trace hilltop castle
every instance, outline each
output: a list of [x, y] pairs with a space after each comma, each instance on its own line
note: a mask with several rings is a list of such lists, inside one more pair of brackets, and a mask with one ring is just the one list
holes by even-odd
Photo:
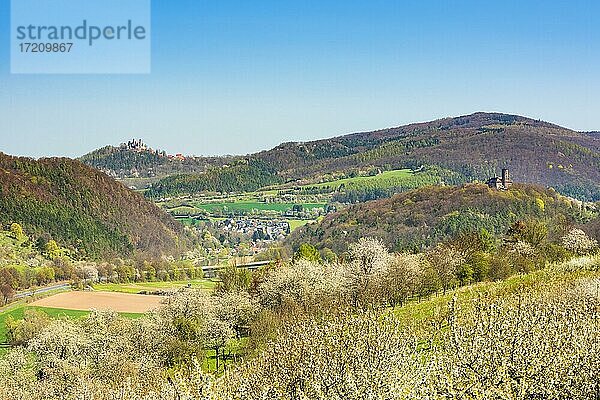
[[150, 150], [146, 144], [140, 139], [138, 140], [134, 139], [120, 145], [121, 148], [140, 152], [141, 151]]
[[490, 188], [494, 188], [498, 190], [507, 190], [511, 187], [513, 183], [510, 179], [509, 169], [505, 168], [502, 171], [502, 177], [494, 177], [489, 179], [487, 183]]

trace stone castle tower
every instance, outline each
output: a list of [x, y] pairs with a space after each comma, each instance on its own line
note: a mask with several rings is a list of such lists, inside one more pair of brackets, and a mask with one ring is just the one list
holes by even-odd
[[500, 190], [507, 190], [511, 187], [513, 183], [510, 177], [510, 172], [508, 168], [503, 168], [501, 177], [494, 177], [489, 179], [487, 183], [489, 187], [494, 188]]

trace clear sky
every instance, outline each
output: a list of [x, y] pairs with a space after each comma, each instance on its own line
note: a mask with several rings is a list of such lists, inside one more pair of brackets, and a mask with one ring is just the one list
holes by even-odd
[[53, 155], [77, 156], [107, 144], [117, 144], [132, 137], [143, 138], [150, 146], [170, 152], [203, 155], [248, 153], [274, 146], [284, 141], [301, 141], [481, 111], [499, 111], [539, 118], [578, 130], [600, 130], [600, 3], [596, 0], [546, 1], [419, 0], [305, 1], [152, 0], [152, 73], [148, 75], [11, 75], [9, 53], [9, 0], [0, 0], [0, 152], [38, 157]]

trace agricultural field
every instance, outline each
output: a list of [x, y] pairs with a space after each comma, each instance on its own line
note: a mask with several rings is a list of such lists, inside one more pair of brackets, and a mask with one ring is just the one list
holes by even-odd
[[[316, 183], [304, 183], [299, 185], [289, 184], [268, 187], [262, 190], [240, 194], [235, 194], [224, 196], [216, 196], [204, 195], [171, 200], [157, 203], [174, 215], [194, 215], [200, 210], [211, 213], [226, 211], [233, 212], [269, 211], [284, 212], [290, 209], [295, 205], [302, 205], [305, 210], [325, 207], [331, 198], [332, 193], [343, 187], [357, 188], [362, 187], [374, 187], [385, 188], [405, 185], [411, 187], [439, 183], [440, 171], [415, 171], [408, 169], [385, 171], [373, 176], [357, 176]], [[282, 200], [280, 192], [285, 192], [290, 190], [297, 191], [298, 200], [293, 202]], [[313, 189], [327, 189], [318, 195], [308, 195], [301, 192]], [[313, 200], [319, 197], [319, 201]]]
[[161, 296], [143, 295], [113, 292], [77, 291], [71, 291], [62, 293], [35, 301], [31, 305], [35, 307], [42, 307], [72, 310], [77, 310], [88, 311], [93, 309], [102, 310], [112, 310], [117, 312], [130, 313], [145, 313], [159, 308], [165, 297]]
[[[296, 203], [269, 203], [254, 201], [239, 201], [235, 202], [226, 202], [204, 203], [196, 203], [195, 206], [200, 209], [210, 212], [225, 211], [235, 212], [236, 211], [242, 212], [263, 211], [273, 211], [283, 213], [297, 205]], [[327, 203], [301, 203], [300, 205], [306, 210], [312, 210], [316, 208], [324, 208]]]
[[[6, 343], [6, 321], [9, 316], [16, 320], [20, 320], [24, 318], [25, 312], [27, 310], [33, 310], [45, 313], [48, 316], [53, 319], [67, 318], [72, 319], [82, 319], [90, 314], [90, 310], [74, 310], [68, 309], [37, 306], [21, 302], [17, 304], [14, 304], [0, 312], [0, 357], [8, 350]], [[122, 313], [124, 312], [118, 314], [127, 318], [139, 318], [145, 314], [139, 313]]]
[[412, 178], [415, 174], [415, 172], [409, 169], [403, 169], [399, 170], [394, 170], [381, 172], [380, 174], [372, 176], [359, 176], [335, 180], [333, 181], [320, 183], [303, 185], [303, 187], [325, 187], [330, 188], [333, 190], [339, 189], [340, 186], [345, 185], [375, 184], [375, 183], [392, 185], [393, 184], [398, 184]]
[[4, 343], [6, 340], [6, 326], [5, 322], [8, 317], [11, 316], [16, 320], [21, 320], [24, 316], [25, 310], [30, 309], [38, 311], [42, 311], [52, 318], [60, 318], [64, 317], [73, 318], [79, 318], [88, 315], [90, 311], [73, 310], [54, 308], [50, 308], [21, 304], [15, 307], [12, 307], [7, 310], [0, 312], [0, 343]]
[[269, 219], [282, 218], [286, 212], [294, 212], [294, 218], [307, 219], [308, 216], [317, 215], [320, 209], [325, 209], [328, 203], [328, 198], [315, 196], [301, 196], [295, 201], [285, 201], [275, 195], [266, 196], [258, 193], [247, 193], [242, 196], [236, 195], [215, 198], [208, 196], [199, 196], [192, 199], [177, 199], [157, 204], [184, 224], [191, 226], [197, 225], [198, 221], [195, 217], [213, 222], [219, 222], [231, 216], [251, 216]]
[[198, 280], [184, 281], [154, 282], [124, 283], [102, 283], [94, 285], [94, 290], [104, 292], [116, 292], [133, 294], [137, 294], [141, 292], [164, 291], [171, 291], [180, 289], [189, 285], [190, 287], [204, 289], [208, 291], [213, 289], [218, 281], [210, 279], [196, 279]]
[[400, 191], [407, 190], [427, 185], [439, 184], [452, 178], [447, 171], [432, 167], [415, 171], [407, 169], [384, 171], [372, 176], [359, 176], [328, 180], [324, 182], [280, 185], [267, 187], [257, 191], [226, 195], [214, 195], [208, 194], [183, 197], [157, 203], [172, 215], [176, 216], [183, 223], [190, 226], [195, 226], [199, 223], [193, 216], [201, 217], [212, 221], [230, 216], [247, 216], [252, 215], [270, 219], [280, 218], [287, 212], [293, 209], [296, 214], [294, 219], [307, 220], [315, 220], [314, 210], [324, 209], [332, 202], [351, 203], [368, 200], [371, 196], [386, 197]]

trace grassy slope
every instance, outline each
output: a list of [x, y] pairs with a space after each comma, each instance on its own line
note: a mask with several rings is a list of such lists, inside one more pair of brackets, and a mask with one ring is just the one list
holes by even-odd
[[359, 176], [351, 178], [346, 178], [324, 183], [302, 185], [305, 187], [329, 187], [333, 189], [337, 189], [342, 185], [347, 185], [371, 183], [382, 183], [397, 184], [413, 176], [413, 172], [409, 169], [397, 170], [385, 171], [378, 175], [374, 176]]
[[312, 223], [317, 222], [314, 220], [287, 220], [290, 226], [290, 229], [292, 232], [297, 229], [310, 223]]
[[[574, 281], [578, 279], [600, 277], [600, 271], [590, 272], [592, 271], [559, 272], [551, 267], [523, 275], [516, 275], [500, 282], [483, 282], [463, 287], [437, 295], [423, 301], [412, 301], [402, 306], [396, 307], [393, 311], [396, 316], [407, 323], [422, 324], [435, 318], [446, 310], [449, 302], [456, 296], [458, 307], [467, 307], [471, 301], [482, 295], [497, 297], [511, 295], [541, 288]], [[600, 257], [596, 257], [596, 263], [600, 263]]]

